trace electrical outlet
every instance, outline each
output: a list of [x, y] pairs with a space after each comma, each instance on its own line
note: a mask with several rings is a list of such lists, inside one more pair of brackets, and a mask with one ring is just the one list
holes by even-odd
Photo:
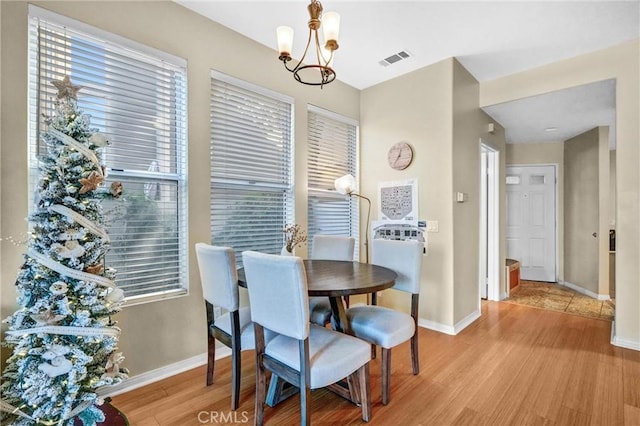
[[439, 232], [438, 229], [439, 225], [437, 220], [433, 221], [427, 221], [427, 232]]

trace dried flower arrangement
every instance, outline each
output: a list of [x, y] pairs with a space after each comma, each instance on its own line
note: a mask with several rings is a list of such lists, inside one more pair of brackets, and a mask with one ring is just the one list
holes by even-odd
[[283, 230], [285, 237], [286, 242], [285, 247], [287, 252], [292, 253], [294, 248], [298, 246], [307, 241], [307, 236], [305, 231], [297, 224], [287, 224]]

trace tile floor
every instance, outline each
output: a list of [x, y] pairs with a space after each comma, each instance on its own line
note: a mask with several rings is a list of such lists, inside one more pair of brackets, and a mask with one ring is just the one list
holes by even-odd
[[519, 286], [511, 290], [510, 297], [506, 301], [513, 303], [537, 307], [550, 310], [565, 312], [578, 315], [610, 321], [614, 319], [615, 300], [600, 301], [584, 295], [561, 285], [543, 282], [529, 281], [522, 280]]

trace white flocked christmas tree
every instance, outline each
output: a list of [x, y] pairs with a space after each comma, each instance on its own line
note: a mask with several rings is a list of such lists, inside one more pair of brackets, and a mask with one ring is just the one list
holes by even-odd
[[84, 425], [93, 425], [106, 419], [99, 407], [102, 403], [100, 388], [119, 383], [127, 377], [127, 370], [119, 366], [123, 358], [117, 347], [120, 330], [115, 325], [112, 315], [119, 311], [123, 301], [123, 292], [114, 284], [115, 270], [104, 266], [105, 255], [110, 246], [101, 201], [106, 198], [119, 198], [123, 186], [118, 182], [105, 185], [105, 170], [100, 161], [101, 149], [108, 145], [107, 137], [90, 126], [90, 116], [77, 109], [77, 94], [81, 87], [73, 84], [67, 77], [52, 82], [58, 90], [54, 113], [45, 120], [48, 129], [40, 136], [47, 149], [40, 159], [40, 175], [34, 209], [29, 217], [32, 229], [25, 256], [16, 283], [18, 309], [4, 321], [8, 323], [4, 344], [13, 349], [2, 375], [1, 394], [2, 424], [27, 425], [72, 425], [80, 419]]

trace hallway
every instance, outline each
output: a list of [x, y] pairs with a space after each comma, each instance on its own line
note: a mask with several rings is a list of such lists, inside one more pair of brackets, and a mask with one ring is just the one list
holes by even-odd
[[544, 282], [522, 280], [518, 286], [511, 290], [509, 298], [504, 301], [517, 304], [531, 306], [549, 310], [563, 312], [593, 318], [610, 321], [614, 319], [615, 304], [615, 300], [610, 300], [602, 301], [586, 296], [566, 287], [556, 284]]

